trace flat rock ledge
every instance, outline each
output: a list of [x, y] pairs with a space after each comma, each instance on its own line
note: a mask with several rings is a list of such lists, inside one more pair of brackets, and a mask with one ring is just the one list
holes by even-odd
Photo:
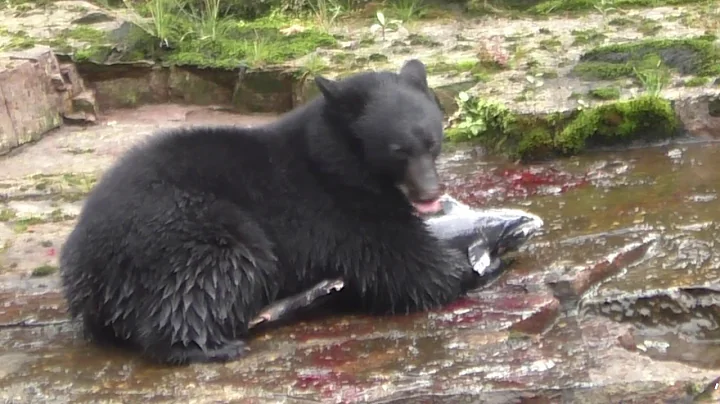
[[[0, 60], [5, 62], [0, 73], [0, 143], [0, 155], [21, 145], [38, 140], [45, 134], [65, 123], [94, 123], [100, 113], [119, 108], [135, 108], [141, 105], [172, 103], [206, 106], [237, 112], [284, 113], [318, 94], [310, 78], [302, 79], [281, 69], [245, 72], [219, 69], [155, 65], [151, 63], [128, 63], [101, 65], [85, 63], [77, 66], [71, 61], [60, 62], [50, 48], [38, 46], [28, 50], [0, 55]], [[720, 136], [720, 88], [676, 88], [662, 94], [670, 101], [680, 122], [682, 133], [700, 140], [711, 140]], [[527, 106], [518, 106], [513, 112], [543, 117], [555, 112], [572, 112], [574, 107], [568, 107], [561, 103], [546, 103], [542, 109], [527, 110]], [[455, 109], [455, 98], [464, 87], [453, 84], [434, 88], [447, 111]]]

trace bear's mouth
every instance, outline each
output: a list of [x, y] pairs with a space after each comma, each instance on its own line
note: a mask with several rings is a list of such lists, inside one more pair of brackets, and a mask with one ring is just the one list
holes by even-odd
[[442, 206], [439, 198], [433, 200], [427, 201], [413, 201], [412, 204], [415, 209], [419, 214], [423, 215], [427, 215], [436, 213], [442, 210]]

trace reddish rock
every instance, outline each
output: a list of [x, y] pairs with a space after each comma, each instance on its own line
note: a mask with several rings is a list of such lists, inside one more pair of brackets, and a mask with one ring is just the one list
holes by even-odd
[[[16, 147], [40, 139], [45, 133], [62, 125], [62, 116], [67, 113], [73, 115], [76, 103], [74, 99], [84, 91], [82, 81], [74, 68], [67, 65], [60, 65], [49, 47], [36, 47], [28, 50], [0, 55], [0, 70], [0, 154], [6, 153]], [[96, 120], [93, 94], [84, 97], [83, 116], [75, 114], [75, 118], [92, 121]]]
[[720, 96], [716, 91], [712, 94], [690, 97], [675, 101], [675, 110], [683, 125], [685, 130], [692, 136], [703, 138], [716, 138], [720, 136]]
[[654, 242], [654, 239], [649, 239], [644, 241], [627, 245], [622, 249], [609, 255], [605, 260], [587, 266], [570, 268], [570, 272], [561, 274], [550, 274], [546, 281], [553, 289], [556, 295], [565, 299], [577, 299], [593, 286], [607, 279], [632, 265], [637, 264], [645, 255]]
[[34, 48], [27, 51], [11, 54], [2, 58], [2, 65], [0, 72], [0, 108], [4, 110], [5, 119], [0, 118], [0, 122], [4, 121], [2, 127], [3, 131], [0, 135], [0, 153], [4, 153], [20, 145], [37, 140], [46, 132], [60, 126], [62, 122], [60, 113], [62, 105], [52, 80], [53, 76], [58, 75], [60, 70], [57, 61], [49, 48]]

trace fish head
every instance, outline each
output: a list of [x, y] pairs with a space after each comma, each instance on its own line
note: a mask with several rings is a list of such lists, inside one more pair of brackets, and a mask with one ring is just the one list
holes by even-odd
[[441, 213], [445, 215], [456, 214], [463, 212], [467, 212], [472, 211], [471, 208], [449, 195], [448, 194], [444, 194], [439, 197], [439, 202], [442, 208], [442, 212]]
[[482, 229], [488, 244], [495, 256], [500, 256], [509, 252], [515, 251], [532, 237], [544, 224], [543, 220], [538, 216], [522, 210], [516, 209], [489, 209], [476, 212], [475, 223], [475, 228]]

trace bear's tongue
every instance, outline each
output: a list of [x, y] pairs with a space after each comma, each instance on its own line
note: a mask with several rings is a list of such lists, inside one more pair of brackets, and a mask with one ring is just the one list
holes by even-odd
[[430, 214], [435, 213], [441, 210], [442, 206], [439, 199], [425, 202], [413, 202], [413, 205], [418, 212], [422, 214]]

